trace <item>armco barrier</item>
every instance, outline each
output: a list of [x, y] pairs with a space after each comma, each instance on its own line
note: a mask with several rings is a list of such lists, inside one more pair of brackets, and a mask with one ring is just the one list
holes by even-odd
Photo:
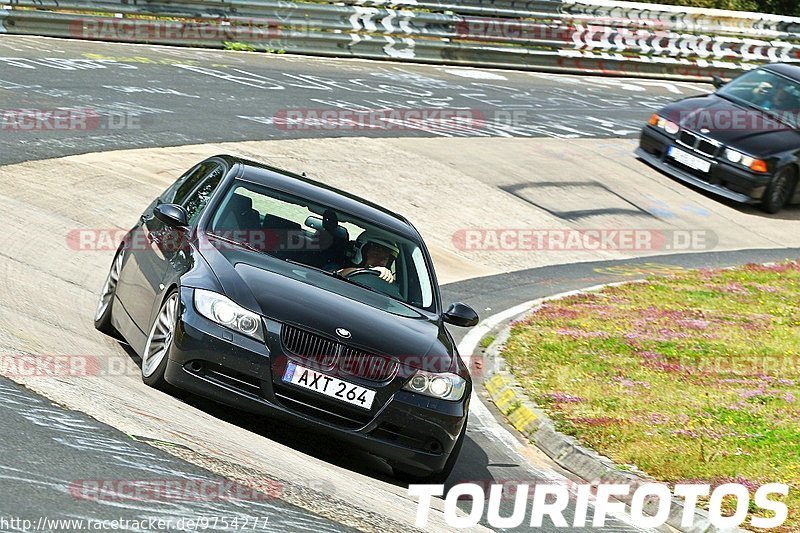
[[0, 0], [0, 33], [222, 48], [238, 42], [256, 50], [334, 56], [392, 59], [432, 63], [675, 79], [707, 80], [713, 75], [728, 77], [767, 62], [800, 62], [800, 19], [773, 15], [600, 0], [534, 0], [526, 2], [512, 0], [447, 2], [443, 0], [345, 0], [341, 2], [265, 0], [138, 1], [118, 0], [4, 0]]

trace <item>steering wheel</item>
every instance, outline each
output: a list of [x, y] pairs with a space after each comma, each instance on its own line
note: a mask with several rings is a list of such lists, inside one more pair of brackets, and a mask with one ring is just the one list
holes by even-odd
[[368, 268], [359, 268], [352, 271], [344, 277], [348, 279], [355, 276], [362, 275], [370, 275], [378, 277], [382, 274], [379, 271]]
[[401, 300], [403, 299], [398, 287], [380, 277], [381, 272], [368, 268], [358, 268], [344, 277], [350, 279], [360, 276], [366, 277], [361, 281], [354, 281], [367, 288], [372, 289], [391, 297]]

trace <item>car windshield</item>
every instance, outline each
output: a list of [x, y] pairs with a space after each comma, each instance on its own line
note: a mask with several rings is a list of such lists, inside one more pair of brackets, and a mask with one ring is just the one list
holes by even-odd
[[[347, 213], [272, 189], [247, 182], [237, 181], [232, 186], [212, 216], [207, 230], [218, 237], [296, 264], [323, 271], [339, 279], [335, 283], [358, 285], [362, 289], [348, 290], [348, 294], [362, 294], [365, 299], [375, 297], [368, 295], [370, 291], [414, 307], [433, 311], [435, 302], [431, 279], [423, 251], [417, 242]], [[392, 281], [382, 280], [377, 267], [383, 267], [391, 273]]]
[[717, 94], [726, 98], [766, 112], [786, 124], [794, 128], [798, 127], [798, 112], [800, 112], [800, 83], [765, 69], [759, 69], [743, 74], [718, 90]]

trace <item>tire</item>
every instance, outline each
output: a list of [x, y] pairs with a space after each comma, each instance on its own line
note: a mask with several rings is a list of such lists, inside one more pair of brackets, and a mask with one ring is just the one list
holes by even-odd
[[461, 451], [466, 434], [467, 424], [466, 419], [464, 425], [452, 450], [442, 470], [441, 471], [422, 476], [410, 473], [397, 466], [392, 465], [393, 474], [397, 479], [410, 484], [444, 484], [452, 472], [456, 464]]
[[122, 249], [119, 249], [114, 258], [110, 269], [102, 289], [99, 302], [96, 309], [94, 323], [95, 328], [101, 332], [119, 339], [121, 337], [114, 327], [111, 320], [113, 303], [117, 285], [124, 260], [124, 253]]
[[779, 212], [787, 203], [794, 188], [796, 179], [794, 171], [789, 167], [782, 167], [777, 173], [768, 186], [763, 196], [761, 205], [762, 209], [768, 213], [773, 214]]
[[177, 290], [173, 290], [167, 295], [162, 304], [151, 327], [142, 356], [142, 365], [141, 370], [143, 382], [153, 388], [172, 394], [179, 390], [171, 385], [164, 379], [164, 375], [168, 361], [168, 354], [173, 342], [176, 330], [180, 298]]

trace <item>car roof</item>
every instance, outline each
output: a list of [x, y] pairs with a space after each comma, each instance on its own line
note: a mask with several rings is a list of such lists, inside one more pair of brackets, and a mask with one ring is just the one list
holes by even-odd
[[785, 63], [775, 63], [766, 65], [763, 68], [777, 73], [790, 78], [796, 81], [800, 82], [800, 65], [791, 64]]
[[239, 164], [242, 170], [238, 174], [239, 178], [289, 193], [355, 216], [384, 227], [413, 240], [420, 240], [419, 234], [405, 217], [362, 198], [303, 176], [258, 162], [230, 155], [219, 155], [215, 158], [226, 160], [231, 166]]

